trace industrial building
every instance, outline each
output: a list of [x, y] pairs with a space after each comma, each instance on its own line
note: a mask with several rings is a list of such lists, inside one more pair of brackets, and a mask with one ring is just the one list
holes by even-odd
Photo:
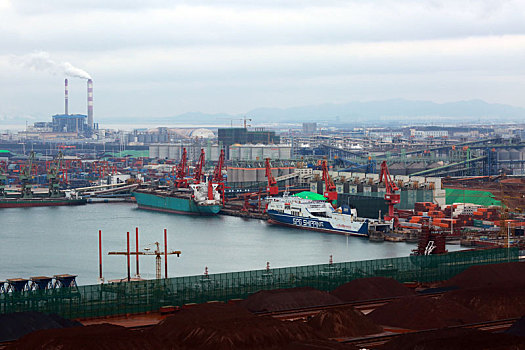
[[249, 144], [247, 143], [255, 144], [276, 144], [280, 143], [280, 136], [276, 135], [275, 131], [269, 131], [262, 128], [256, 128], [253, 130], [249, 130], [246, 128], [218, 128], [218, 142], [223, 144], [225, 146], [230, 146], [234, 144]]

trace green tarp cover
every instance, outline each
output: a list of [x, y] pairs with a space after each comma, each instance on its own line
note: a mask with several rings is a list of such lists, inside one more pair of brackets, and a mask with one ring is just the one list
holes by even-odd
[[326, 199], [323, 195], [315, 193], [315, 192], [304, 191], [293, 195], [304, 199], [306, 199], [322, 201], [326, 201]]
[[461, 203], [468, 203], [481, 205], [485, 206], [496, 205], [500, 206], [501, 202], [495, 199], [493, 193], [486, 191], [469, 190], [457, 189], [452, 189], [446, 188], [446, 204]]

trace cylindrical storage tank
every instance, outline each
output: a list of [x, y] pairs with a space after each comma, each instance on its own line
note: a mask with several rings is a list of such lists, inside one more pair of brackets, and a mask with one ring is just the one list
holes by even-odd
[[272, 159], [271, 156], [270, 147], [266, 146], [264, 146], [263, 149], [263, 159], [269, 158]]
[[228, 183], [234, 183], [238, 181], [238, 169], [236, 168], [228, 167], [227, 170], [227, 177]]
[[208, 159], [211, 161], [218, 161], [218, 160], [220, 153], [219, 146], [217, 145], [212, 145], [210, 148], [210, 155], [206, 154], [207, 161]]
[[348, 191], [348, 193], [353, 194], [357, 193], [357, 185], [353, 184], [349, 184]]
[[243, 145], [239, 147], [240, 149], [240, 159], [248, 161], [251, 160], [251, 149], [249, 145]]
[[344, 193], [344, 184], [340, 183], [339, 183], [337, 184], [336, 185], [336, 192], [339, 193]]
[[279, 147], [278, 147], [274, 145], [274, 146], [270, 148], [270, 158], [273, 159], [281, 159], [279, 158], [280, 156], [279, 151]]
[[504, 149], [502, 149], [498, 151], [497, 154], [498, 161], [506, 161], [510, 159], [510, 155], [508, 151]]
[[266, 173], [265, 168], [257, 168], [257, 173], [256, 177], [257, 177], [256, 181], [261, 182], [267, 181], [266, 176], [265, 177]]
[[280, 146], [279, 149], [279, 157], [280, 159], [284, 159], [286, 160], [291, 159], [291, 147], [287, 146]]
[[520, 151], [516, 149], [510, 149], [509, 152], [509, 159], [515, 161], [520, 160]]
[[158, 158], [159, 152], [159, 146], [157, 145], [150, 145], [149, 148], [149, 158]]
[[238, 160], [240, 159], [239, 154], [240, 156], [240, 150], [238, 145], [231, 145], [229, 151], [229, 159], [232, 160]]
[[159, 145], [159, 151], [158, 158], [161, 159], [165, 159], [169, 158], [169, 146], [167, 145]]
[[182, 159], [181, 158], [181, 146], [179, 145], [170, 145], [169, 148], [169, 159], [178, 160]]
[[260, 161], [264, 160], [263, 151], [263, 146], [259, 144], [252, 146], [252, 159], [255, 161], [259, 160]]
[[257, 170], [256, 168], [247, 168], [243, 171], [245, 172], [244, 178], [244, 182], [256, 182]]

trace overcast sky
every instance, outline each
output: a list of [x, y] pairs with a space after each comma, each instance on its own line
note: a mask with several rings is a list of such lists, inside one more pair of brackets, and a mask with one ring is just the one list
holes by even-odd
[[[50, 115], [63, 112], [63, 71], [89, 74], [94, 80], [95, 120], [101, 122], [118, 117], [160, 117], [195, 111], [210, 113], [243, 113], [256, 107], [281, 107], [401, 98], [444, 102], [479, 98], [487, 101], [525, 107], [525, 0], [468, 1], [464, 0], [400, 0], [396, 1], [278, 0], [183, 1], [165, 0], [0, 0], [0, 125], [28, 120], [49, 120]], [[70, 113], [86, 113], [86, 80], [72, 77], [70, 81]]]

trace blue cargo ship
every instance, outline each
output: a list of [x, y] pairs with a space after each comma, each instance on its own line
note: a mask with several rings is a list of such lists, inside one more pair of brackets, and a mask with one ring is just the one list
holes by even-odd
[[152, 210], [170, 213], [198, 215], [215, 215], [221, 210], [222, 204], [220, 194], [217, 190], [217, 184], [205, 183], [193, 184], [189, 185], [189, 188], [179, 188], [175, 189], [163, 188], [143, 188], [135, 190], [133, 194], [140, 209]]

